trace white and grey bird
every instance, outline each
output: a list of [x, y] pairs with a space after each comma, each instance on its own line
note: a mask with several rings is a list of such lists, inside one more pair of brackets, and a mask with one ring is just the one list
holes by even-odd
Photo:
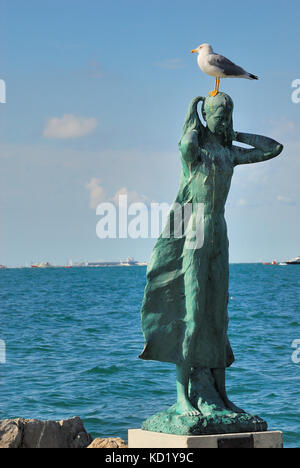
[[257, 80], [258, 78], [256, 75], [249, 73], [239, 66], [235, 64], [224, 56], [214, 53], [211, 45], [206, 43], [200, 45], [195, 49], [192, 50], [191, 53], [198, 53], [197, 61], [200, 68], [203, 72], [207, 74], [216, 78], [215, 83], [215, 90], [209, 93], [212, 96], [216, 96], [219, 91], [220, 78], [243, 78], [251, 80]]

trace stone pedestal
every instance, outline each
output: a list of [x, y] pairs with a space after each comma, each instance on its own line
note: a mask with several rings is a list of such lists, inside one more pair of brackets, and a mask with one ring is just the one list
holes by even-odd
[[189, 436], [168, 434], [156, 432], [147, 431], [140, 429], [133, 429], [128, 431], [128, 448], [171, 448], [175, 449], [186, 448], [194, 449], [203, 448], [283, 448], [283, 435], [281, 431], [272, 431], [245, 433], [224, 434]]

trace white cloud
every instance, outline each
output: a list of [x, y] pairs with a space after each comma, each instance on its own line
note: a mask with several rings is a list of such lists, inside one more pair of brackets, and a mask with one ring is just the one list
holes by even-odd
[[89, 205], [92, 210], [96, 209], [99, 203], [107, 202], [111, 202], [118, 206], [119, 204], [119, 199], [120, 195], [126, 195], [128, 204], [140, 202], [145, 203], [149, 202], [148, 196], [137, 194], [139, 193], [135, 191], [130, 191], [125, 187], [118, 190], [112, 197], [108, 197], [103, 187], [99, 178], [92, 178], [85, 186], [90, 194], [90, 198]]
[[84, 136], [93, 132], [98, 126], [98, 122], [96, 118], [90, 118], [78, 117], [72, 114], [65, 114], [60, 118], [54, 117], [48, 120], [48, 121], [43, 132], [43, 137], [51, 139], [65, 139], [76, 138]]
[[106, 196], [105, 192], [103, 188], [100, 184], [101, 180], [98, 178], [92, 178], [90, 182], [86, 184], [86, 188], [90, 193], [90, 200], [89, 205], [91, 209], [96, 209], [99, 203], [103, 202], [106, 200]]
[[294, 203], [292, 199], [292, 198], [286, 196], [278, 195], [277, 198], [278, 201], [282, 203], [288, 204], [292, 204]]
[[128, 204], [133, 203], [141, 202], [145, 203], [149, 201], [147, 197], [143, 195], [139, 195], [136, 191], [128, 191], [126, 187], [123, 187], [115, 193], [114, 198], [113, 196], [112, 200], [117, 206], [119, 203], [119, 196], [121, 195], [125, 195], [127, 196]]

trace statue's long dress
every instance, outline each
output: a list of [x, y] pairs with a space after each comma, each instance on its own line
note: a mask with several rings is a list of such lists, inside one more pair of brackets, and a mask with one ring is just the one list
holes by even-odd
[[[195, 208], [198, 203], [204, 203], [204, 213], [203, 222], [200, 228], [203, 232], [203, 245], [198, 249], [189, 248], [193, 228], [190, 220], [189, 227], [181, 238], [174, 236], [173, 214], [171, 209], [167, 223], [171, 229], [170, 238], [165, 238], [162, 232], [156, 243], [147, 270], [147, 280], [142, 308], [142, 327], [145, 339], [145, 347], [140, 357], [141, 359], [168, 362], [179, 365], [188, 362], [191, 367], [212, 368], [222, 368], [229, 367], [235, 359], [227, 336], [228, 320], [228, 291], [229, 269], [227, 229], [224, 217], [224, 207], [230, 186], [233, 167], [226, 150], [221, 158], [214, 158], [206, 151], [207, 156], [200, 161], [193, 163], [192, 175], [186, 162], [182, 159], [183, 166], [178, 194], [175, 201], [183, 208], [188, 202]], [[224, 201], [220, 209], [220, 200]], [[195, 217], [195, 209], [191, 217]]]

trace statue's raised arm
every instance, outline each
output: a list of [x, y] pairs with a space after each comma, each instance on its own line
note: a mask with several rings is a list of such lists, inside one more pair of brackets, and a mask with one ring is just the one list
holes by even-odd
[[264, 136], [252, 134], [235, 132], [235, 140], [242, 143], [252, 146], [254, 148], [244, 148], [236, 146], [233, 146], [233, 159], [235, 165], [255, 163], [265, 161], [274, 158], [280, 154], [283, 149], [283, 145], [279, 143], [271, 138]]

